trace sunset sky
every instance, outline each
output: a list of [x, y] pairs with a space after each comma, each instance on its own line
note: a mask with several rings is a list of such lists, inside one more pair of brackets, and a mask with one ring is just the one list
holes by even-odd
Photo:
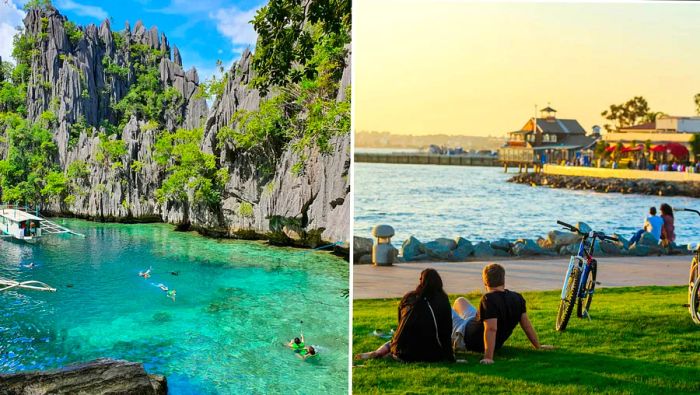
[[693, 97], [700, 89], [700, 4], [580, 3], [497, 3], [415, 0], [354, 0], [353, 50], [355, 119], [355, 131], [388, 131], [396, 133], [427, 134], [438, 133], [499, 136], [521, 127], [534, 112], [536, 104], [541, 109], [551, 103], [561, 118], [577, 118], [586, 130], [605, 121], [599, 114], [611, 104], [621, 103], [636, 95], [644, 95], [653, 110], [675, 115], [695, 115]]

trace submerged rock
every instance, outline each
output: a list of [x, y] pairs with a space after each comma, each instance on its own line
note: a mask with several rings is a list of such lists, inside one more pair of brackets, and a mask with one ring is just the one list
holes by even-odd
[[0, 388], [3, 394], [50, 394], [67, 393], [102, 394], [121, 394], [164, 395], [168, 392], [166, 379], [164, 376], [147, 374], [142, 364], [120, 360], [104, 359], [98, 359], [93, 361], [69, 366], [55, 370], [22, 372], [11, 374], [0, 374]]

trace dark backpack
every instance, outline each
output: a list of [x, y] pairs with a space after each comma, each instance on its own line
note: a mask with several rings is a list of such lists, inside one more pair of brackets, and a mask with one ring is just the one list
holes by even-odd
[[400, 322], [391, 342], [391, 351], [394, 356], [402, 361], [411, 362], [421, 361], [425, 362], [450, 361], [454, 359], [449, 337], [441, 339], [439, 328], [448, 325], [451, 331], [451, 315], [449, 323], [439, 321], [445, 321], [438, 312], [439, 307], [432, 304], [425, 298], [417, 297], [405, 298], [399, 307]]

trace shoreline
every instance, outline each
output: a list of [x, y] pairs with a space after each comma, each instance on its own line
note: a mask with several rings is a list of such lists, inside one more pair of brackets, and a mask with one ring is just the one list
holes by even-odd
[[[539, 260], [558, 259], [577, 254], [581, 238], [579, 234], [556, 229], [536, 238], [519, 238], [514, 240], [502, 238], [497, 240], [473, 242], [462, 237], [448, 238], [438, 238], [431, 241], [423, 242], [412, 236], [405, 240], [399, 248], [394, 247], [394, 263], [456, 262], [476, 262], [484, 260], [501, 261], [524, 260]], [[596, 240], [594, 253], [594, 257], [621, 257], [668, 256], [686, 256], [694, 254], [687, 249], [687, 245], [672, 244], [670, 251], [661, 247], [658, 241], [651, 234], [645, 233], [637, 243], [631, 244], [628, 239], [621, 235], [613, 233], [609, 236], [617, 237], [618, 241], [608, 241]], [[353, 265], [367, 265], [372, 264], [373, 239], [357, 236], [353, 237]], [[590, 232], [590, 226], [580, 221], [577, 225], [583, 232]]]
[[521, 173], [510, 178], [508, 182], [512, 183], [525, 184], [535, 187], [537, 186], [562, 189], [585, 190], [607, 193], [636, 194], [658, 196], [682, 196], [700, 198], [700, 183], [692, 181], [673, 181], [645, 179], [606, 178], [587, 176], [576, 176], [535, 173]]
[[[76, 219], [96, 223], [132, 225], [137, 224], [163, 224], [173, 226], [172, 232], [194, 232], [206, 238], [224, 240], [233, 240], [256, 241], [264, 242], [268, 247], [278, 247], [295, 248], [305, 250], [314, 250], [324, 246], [333, 244], [333, 242], [321, 240], [316, 241], [312, 243], [302, 239], [296, 240], [288, 237], [285, 239], [270, 233], [263, 234], [253, 230], [241, 231], [230, 233], [222, 229], [221, 230], [206, 228], [194, 225], [185, 226], [164, 221], [157, 216], [137, 218], [133, 217], [124, 218], [110, 217], [101, 219], [87, 216], [83, 216], [71, 213], [57, 213], [49, 210], [45, 210], [40, 213], [47, 218], [60, 219]], [[349, 243], [337, 243], [332, 248], [322, 249], [349, 262], [350, 262], [350, 252]], [[347, 244], [347, 248], [342, 246]]]

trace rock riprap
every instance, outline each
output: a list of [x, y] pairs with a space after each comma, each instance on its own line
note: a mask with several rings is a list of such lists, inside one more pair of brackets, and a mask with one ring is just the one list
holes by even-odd
[[[435, 261], [460, 261], [481, 260], [494, 258], [543, 257], [574, 255], [578, 252], [581, 236], [572, 232], [557, 230], [551, 230], [546, 236], [535, 239], [529, 239], [523, 238], [511, 241], [504, 239], [473, 242], [463, 237], [449, 238], [440, 238], [424, 243], [412, 235], [403, 242], [397, 261], [402, 262]], [[615, 242], [596, 240], [594, 256], [644, 256], [663, 253], [663, 249], [659, 245], [657, 240], [650, 233], [645, 233], [638, 243], [630, 245], [628, 240], [617, 234], [612, 235], [619, 239]], [[367, 255], [371, 248], [371, 240], [355, 236], [355, 264], [366, 263], [371, 263], [371, 258]], [[673, 244], [672, 248], [675, 253], [688, 253], [687, 246]], [[576, 226], [582, 229], [590, 231], [591, 227], [584, 222], [578, 222]]]
[[685, 182], [665, 181], [646, 179], [638, 179], [634, 180], [615, 178], [605, 178], [578, 176], [551, 175], [540, 173], [520, 173], [509, 179], [509, 182], [556, 188], [582, 190], [590, 190], [598, 192], [611, 192], [627, 194], [640, 194], [662, 196], [679, 196], [700, 197], [700, 182]]
[[33, 371], [8, 374], [0, 374], [0, 393], [10, 395], [51, 394], [123, 394], [146, 395], [164, 395], [168, 393], [167, 382], [164, 376], [147, 374], [142, 364], [120, 360], [98, 359], [90, 362], [68, 366], [60, 369], [43, 371]]

